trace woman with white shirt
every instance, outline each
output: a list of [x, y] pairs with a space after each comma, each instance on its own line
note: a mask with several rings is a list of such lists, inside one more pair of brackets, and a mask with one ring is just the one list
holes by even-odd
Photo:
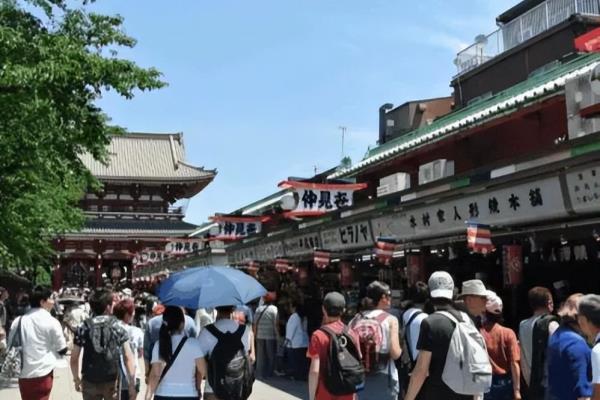
[[[200, 399], [202, 377], [206, 375], [205, 365], [202, 361], [203, 353], [198, 339], [185, 337], [184, 331], [185, 321], [184, 313], [181, 308], [173, 306], [167, 306], [163, 314], [163, 321], [159, 334], [159, 340], [154, 346], [152, 353], [150, 374], [145, 399], [166, 400], [196, 400]], [[165, 368], [170, 365], [169, 369], [164, 373]]]
[[309, 340], [307, 332], [307, 321], [303, 305], [298, 303], [294, 303], [291, 308], [292, 313], [286, 325], [286, 349], [289, 359], [288, 365], [290, 366], [288, 373], [290, 377], [300, 380], [306, 380], [308, 372], [308, 360], [306, 356]]

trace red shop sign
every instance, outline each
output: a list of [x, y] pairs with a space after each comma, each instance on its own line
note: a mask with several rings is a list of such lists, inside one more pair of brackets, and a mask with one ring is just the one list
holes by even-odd
[[523, 278], [523, 266], [522, 245], [503, 245], [503, 266], [504, 286], [507, 287], [521, 285]]
[[353, 282], [353, 276], [352, 265], [350, 262], [346, 261], [341, 261], [339, 265], [340, 265], [340, 282], [342, 287], [347, 287], [352, 286]]
[[410, 254], [406, 256], [407, 260], [407, 278], [409, 286], [413, 286], [419, 281], [425, 281], [425, 268], [424, 255], [420, 254]]

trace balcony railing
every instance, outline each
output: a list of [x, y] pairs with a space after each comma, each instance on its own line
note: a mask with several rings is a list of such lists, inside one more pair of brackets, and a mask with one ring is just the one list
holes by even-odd
[[496, 30], [488, 35], [480, 35], [475, 39], [475, 43], [458, 53], [455, 62], [458, 69], [458, 76], [513, 48], [533, 37], [566, 20], [573, 14], [594, 15], [600, 15], [600, 6], [598, 0], [547, 0]]

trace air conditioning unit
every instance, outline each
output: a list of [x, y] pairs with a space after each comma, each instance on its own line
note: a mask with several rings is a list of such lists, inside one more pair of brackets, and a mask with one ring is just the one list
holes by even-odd
[[567, 81], [565, 85], [565, 94], [568, 123], [568, 133], [569, 139], [573, 139], [600, 131], [600, 66], [596, 66], [591, 72], [576, 78]]
[[410, 174], [401, 172], [381, 178], [377, 190], [377, 197], [380, 197], [389, 194], [405, 190], [410, 189]]
[[419, 185], [425, 184], [454, 175], [454, 161], [444, 159], [440, 159], [420, 166], [419, 169]]

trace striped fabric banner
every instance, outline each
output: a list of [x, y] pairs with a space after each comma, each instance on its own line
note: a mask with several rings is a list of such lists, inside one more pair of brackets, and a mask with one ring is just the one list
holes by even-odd
[[331, 257], [331, 253], [327, 251], [319, 250], [315, 250], [314, 253], [314, 263], [317, 268], [323, 269], [327, 267], [329, 265]]
[[381, 237], [377, 239], [374, 251], [376, 259], [381, 263], [385, 265], [390, 265], [392, 258], [397, 246], [395, 239], [389, 238], [385, 238]]
[[486, 225], [469, 223], [467, 230], [467, 241], [468, 247], [472, 250], [477, 253], [486, 254], [490, 252], [494, 249], [491, 239], [491, 232], [489, 226]]

